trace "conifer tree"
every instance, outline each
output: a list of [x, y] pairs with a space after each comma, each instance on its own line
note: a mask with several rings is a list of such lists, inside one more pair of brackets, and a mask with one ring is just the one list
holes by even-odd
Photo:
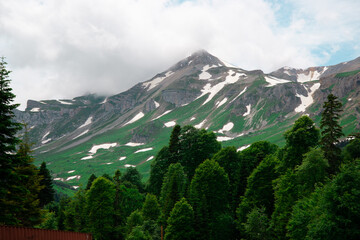
[[224, 169], [214, 160], [206, 160], [196, 169], [195, 174], [191, 182], [189, 194], [191, 203], [194, 209], [195, 219], [195, 229], [198, 235], [196, 239], [225, 239], [223, 234], [216, 231], [217, 225], [222, 224], [218, 222], [220, 216], [224, 214], [228, 214], [229, 207], [228, 202], [228, 194], [229, 182], [228, 177]]
[[44, 162], [42, 162], [42, 163], [39, 170], [39, 177], [41, 178], [40, 185], [44, 187], [40, 190], [39, 196], [40, 204], [39, 202], [40, 207], [43, 207], [54, 200], [54, 196], [55, 192], [53, 188], [52, 181], [52, 179], [49, 171], [46, 167], [46, 163]]
[[10, 81], [9, 76], [10, 72], [6, 68], [6, 64], [4, 57], [0, 57], [0, 62], [0, 214], [0, 224], [15, 224], [16, 220], [13, 214], [9, 210], [14, 210], [12, 204], [9, 193], [11, 192], [10, 188], [14, 185], [14, 178], [17, 179], [14, 175], [14, 167], [17, 162], [17, 156], [13, 154], [16, 152], [16, 145], [19, 141], [15, 134], [21, 129], [21, 125], [12, 121], [14, 115], [13, 111], [19, 104], [11, 104], [15, 97], [9, 85]]
[[170, 214], [170, 216], [167, 221], [168, 225], [165, 231], [165, 240], [190, 240], [195, 239], [194, 225], [194, 213], [191, 205], [187, 202], [185, 198], [183, 198], [176, 203], [173, 209]]
[[169, 158], [170, 163], [176, 163], [179, 159], [178, 160], [179, 148], [179, 138], [181, 130], [181, 127], [178, 125], [176, 125], [173, 129], [170, 137], [169, 146], [169, 151], [171, 154], [170, 160]]
[[142, 192], [144, 191], [144, 187], [142, 182], [141, 181], [142, 176], [140, 174], [136, 168], [134, 167], [130, 167], [128, 168], [127, 168], [124, 174], [124, 175], [121, 176], [121, 182], [126, 185], [130, 183], [130, 185], [135, 187], [140, 191], [138, 192]]
[[175, 164], [171, 164], [168, 169], [168, 172], [166, 173], [162, 187], [160, 202], [161, 202], [163, 215], [167, 219], [176, 202], [180, 200], [184, 196], [186, 184], [186, 179], [183, 168], [179, 162]]
[[87, 193], [86, 199], [88, 210], [88, 214], [89, 228], [92, 233], [97, 240], [103, 240], [112, 239], [113, 228], [114, 220], [113, 216], [114, 212], [114, 208], [115, 188], [114, 183], [103, 177], [98, 177], [93, 183], [90, 189]]
[[339, 142], [340, 137], [344, 136], [342, 129], [338, 122], [340, 118], [340, 113], [342, 110], [342, 105], [340, 101], [333, 94], [329, 94], [325, 103], [324, 101], [323, 109], [320, 128], [321, 128], [321, 145], [325, 155], [325, 157], [329, 162], [329, 172], [332, 174], [336, 173], [340, 165], [341, 157], [341, 152], [340, 148], [335, 145]]
[[145, 201], [142, 208], [142, 214], [144, 218], [144, 220], [151, 220], [156, 221], [160, 215], [160, 207], [158, 202], [156, 196], [151, 194], [147, 194], [146, 197]]
[[41, 223], [42, 219], [41, 218], [42, 211], [39, 205], [40, 202], [38, 197], [40, 190], [44, 187], [39, 184], [41, 179], [38, 174], [39, 171], [33, 163], [33, 157], [29, 154], [31, 153], [30, 146], [26, 129], [24, 137], [19, 146], [19, 149], [17, 155], [19, 162], [15, 167], [14, 171], [17, 177], [16, 186], [13, 186], [12, 194], [15, 204], [19, 209], [19, 211], [15, 213], [18, 222], [17, 225], [32, 227], [36, 225]]
[[91, 174], [91, 175], [88, 180], [85, 190], [89, 190], [90, 189], [93, 182], [96, 178], [97, 178], [95, 174]]

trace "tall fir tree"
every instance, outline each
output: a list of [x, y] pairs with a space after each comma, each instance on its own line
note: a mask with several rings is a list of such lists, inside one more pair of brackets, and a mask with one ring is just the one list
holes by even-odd
[[168, 225], [165, 232], [165, 240], [188, 240], [195, 239], [194, 222], [194, 214], [193, 209], [189, 203], [188, 203], [184, 197], [176, 203], [173, 209], [170, 214], [170, 216], [167, 221], [168, 221]]
[[194, 209], [195, 219], [195, 229], [198, 235], [196, 239], [230, 239], [222, 232], [228, 232], [228, 228], [232, 228], [231, 224], [228, 224], [220, 233], [216, 227], [223, 224], [223, 220], [227, 220], [223, 216], [229, 214], [228, 194], [229, 182], [228, 177], [224, 169], [214, 160], [205, 160], [196, 170], [190, 185], [190, 192], [189, 190], [190, 201]]
[[91, 174], [88, 180], [85, 190], [89, 190], [90, 189], [93, 182], [96, 178], [97, 178], [95, 174]]
[[11, 92], [9, 74], [11, 73], [6, 68], [6, 64], [4, 57], [0, 57], [0, 61], [0, 213], [0, 224], [12, 224], [16, 223], [14, 215], [7, 210], [12, 209], [12, 202], [9, 198], [10, 189], [14, 184], [13, 180], [17, 178], [14, 174], [14, 167], [17, 161], [17, 156], [14, 154], [16, 150], [16, 145], [19, 141], [15, 134], [21, 129], [21, 124], [13, 122], [14, 115], [13, 111], [19, 104], [11, 104], [15, 97], [15, 95]]
[[28, 137], [28, 131], [25, 125], [25, 133], [23, 138], [20, 143], [19, 148], [17, 154], [18, 159], [18, 163], [15, 167], [14, 171], [17, 177], [16, 180], [16, 185], [12, 187], [13, 189], [11, 194], [14, 200], [15, 204], [19, 209], [19, 211], [15, 213], [18, 222], [17, 225], [31, 227], [41, 223], [42, 219], [41, 218], [42, 212], [40, 206], [39, 194], [43, 186], [39, 185], [42, 178], [38, 175], [39, 171], [33, 163], [33, 157], [31, 156], [31, 152], [30, 145]]
[[103, 177], [98, 177], [93, 183], [90, 189], [87, 193], [86, 197], [89, 226], [89, 230], [93, 233], [94, 237], [99, 240], [103, 240], [112, 239], [114, 219], [113, 215], [114, 212], [115, 187], [114, 183]]
[[42, 163], [39, 170], [39, 174], [38, 174], [41, 179], [40, 184], [40, 185], [44, 187], [41, 189], [39, 193], [40, 207], [43, 207], [54, 200], [54, 196], [55, 192], [53, 188], [52, 179], [52, 178], [49, 171], [46, 166], [46, 164], [47, 163], [43, 162]]
[[186, 179], [183, 168], [179, 162], [175, 164], [171, 164], [168, 169], [168, 172], [166, 173], [162, 187], [160, 202], [161, 202], [163, 216], [167, 219], [176, 202], [180, 200], [184, 196], [186, 184]]
[[321, 132], [321, 146], [324, 152], [324, 157], [328, 160], [329, 164], [329, 173], [333, 174], [337, 172], [341, 162], [341, 149], [335, 145], [339, 142], [340, 137], [344, 136], [342, 129], [338, 122], [340, 118], [340, 114], [342, 110], [342, 103], [338, 100], [336, 96], [330, 93], [327, 97], [327, 101], [324, 102], [322, 116], [320, 124]]

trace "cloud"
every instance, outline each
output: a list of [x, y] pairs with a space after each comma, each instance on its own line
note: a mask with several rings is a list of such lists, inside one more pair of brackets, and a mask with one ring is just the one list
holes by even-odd
[[6, 56], [12, 71], [12, 86], [17, 97], [16, 101], [24, 104], [27, 99], [35, 99], [72, 98], [90, 92], [102, 94], [115, 94], [126, 90], [138, 82], [147, 80], [198, 49], [204, 49], [221, 58], [245, 69], [262, 69], [269, 72], [285, 65], [297, 67], [304, 67], [326, 63], [334, 52], [341, 51], [342, 44], [354, 44], [354, 54], [360, 55], [359, 48], [355, 49], [360, 33], [360, 18], [354, 9], [360, 9], [360, 1], [330, 1], [288, 0], [286, 5], [281, 1], [255, 0], [200, 0], [196, 1], [146, 0], [96, 0], [58, 1], [20, 0], [12, 1], [0, 0], [0, 55]]

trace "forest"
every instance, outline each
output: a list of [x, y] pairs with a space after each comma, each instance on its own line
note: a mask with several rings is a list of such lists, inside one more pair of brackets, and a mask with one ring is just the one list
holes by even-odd
[[72, 197], [64, 196], [55, 201], [50, 172], [44, 162], [38, 169], [33, 163], [30, 144], [25, 133], [20, 141], [17, 133], [23, 126], [12, 121], [13, 115], [12, 110], [18, 106], [11, 103], [15, 96], [11, 92], [5, 63], [3, 58], [0, 65], [0, 135], [1, 139], [0, 144], [0, 224], [92, 233], [95, 240], [117, 239], [138, 240], [156, 240], [197, 239], [201, 240], [246, 239], [360, 239], [360, 133], [355, 133], [346, 137], [345, 143], [339, 141], [345, 137], [339, 124], [342, 105], [335, 95], [330, 94], [323, 106], [320, 129], [307, 114], [298, 118], [290, 129], [283, 134], [286, 142], [284, 148], [266, 141], [255, 142], [240, 152], [234, 147], [222, 147], [213, 132], [188, 126], [174, 126], [168, 144], [158, 152], [152, 164], [149, 179], [145, 184], [136, 168], [129, 167], [123, 172], [116, 170], [112, 176], [105, 174], [101, 176], [91, 175], [86, 186], [81, 187]]

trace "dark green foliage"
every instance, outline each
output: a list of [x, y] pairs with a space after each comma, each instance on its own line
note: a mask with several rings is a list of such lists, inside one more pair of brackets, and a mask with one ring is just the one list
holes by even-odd
[[141, 209], [142, 206], [144, 201], [144, 196], [140, 193], [139, 193], [138, 189], [134, 188], [129, 188], [123, 185], [120, 185], [119, 196], [120, 201], [118, 207], [120, 208], [121, 216], [125, 218], [129, 216], [132, 212], [138, 209]]
[[18, 164], [15, 165], [14, 172], [17, 177], [14, 182], [14, 185], [11, 190], [12, 208], [8, 209], [13, 215], [16, 219], [16, 225], [21, 226], [32, 227], [36, 225], [41, 223], [42, 219], [41, 218], [42, 212], [39, 203], [38, 195], [42, 187], [40, 185], [40, 179], [38, 175], [38, 170], [33, 163], [33, 158], [30, 154], [30, 146], [28, 142], [27, 133], [26, 131], [23, 141], [20, 143], [18, 152], [17, 154]]
[[266, 141], [259, 141], [254, 143], [248, 148], [238, 153], [239, 155], [239, 170], [237, 174], [237, 181], [236, 185], [237, 189], [237, 202], [236, 206], [238, 205], [239, 197], [240, 196], [244, 195], [247, 183], [247, 179], [253, 171], [265, 157], [276, 152], [278, 148], [276, 145]]
[[191, 179], [197, 166], [205, 160], [212, 157], [221, 147], [220, 143], [216, 141], [216, 135], [212, 132], [207, 132], [205, 129], [199, 130], [191, 126], [186, 126], [182, 128], [175, 126], [172, 133], [169, 147], [163, 147], [156, 157], [151, 167], [149, 183], [147, 189], [150, 192], [158, 196], [160, 195], [162, 182], [167, 169], [171, 163], [179, 162], [184, 168], [185, 173], [189, 181]]
[[195, 239], [194, 224], [194, 213], [191, 205], [187, 202], [185, 198], [183, 198], [178, 202], [176, 203], [173, 209], [170, 214], [170, 216], [167, 221], [168, 225], [165, 231], [165, 240], [190, 240]]
[[220, 166], [224, 168], [225, 172], [228, 174], [229, 182], [229, 188], [228, 197], [230, 205], [232, 210], [235, 210], [238, 204], [239, 195], [238, 194], [238, 184], [240, 168], [239, 167], [239, 157], [235, 147], [225, 147], [227, 148], [222, 148], [219, 152], [214, 155], [212, 159], [218, 162]]
[[324, 152], [320, 149], [313, 149], [304, 155], [304, 159], [302, 164], [298, 167], [296, 169], [297, 180], [299, 185], [298, 191], [300, 196], [304, 197], [310, 195], [315, 189], [316, 183], [323, 183], [325, 180], [327, 175], [326, 170], [329, 165], [327, 161], [324, 157]]
[[181, 131], [181, 127], [178, 125], [176, 125], [173, 129], [173, 130], [170, 137], [169, 146], [169, 151], [171, 155], [169, 161], [171, 162], [169, 163], [174, 163], [178, 162], [179, 152], [179, 136]]
[[272, 215], [272, 219], [271, 226], [272, 230], [279, 239], [286, 239], [286, 227], [288, 222], [291, 215], [292, 209], [294, 205], [298, 199], [298, 188], [299, 187], [297, 180], [296, 175], [292, 169], [288, 169], [287, 171], [276, 180], [274, 182], [274, 191], [275, 201], [274, 205], [275, 209]]
[[360, 162], [356, 161], [341, 168], [339, 172], [332, 181], [328, 183], [323, 187], [316, 189], [314, 193], [309, 197], [302, 200], [294, 207], [294, 211], [288, 227], [289, 235], [292, 239], [358, 239], [360, 235], [360, 230], [359, 226], [360, 218]]
[[342, 106], [341, 102], [337, 98], [337, 97], [332, 94], [329, 94], [326, 102], [324, 102], [322, 115], [321, 122], [321, 145], [325, 155], [325, 157], [329, 162], [329, 172], [332, 174], [336, 173], [340, 165], [341, 157], [341, 150], [336, 145], [338, 142], [340, 137], [344, 135], [341, 127], [338, 122], [340, 118], [340, 113], [342, 110]]
[[280, 171], [284, 171], [289, 168], [294, 169], [296, 166], [301, 164], [303, 154], [309, 151], [311, 147], [317, 146], [319, 142], [319, 130], [316, 128], [314, 123], [308, 116], [304, 115], [295, 121], [294, 125], [291, 130], [286, 131], [284, 135], [286, 140], [285, 152], [281, 159]]
[[270, 239], [270, 231], [269, 229], [270, 223], [268, 216], [264, 213], [265, 211], [264, 207], [260, 208], [254, 207], [251, 211], [247, 216], [247, 220], [245, 224], [244, 225], [245, 232], [248, 240], [259, 240]]
[[6, 63], [3, 57], [0, 60], [0, 214], [0, 224], [16, 224], [16, 219], [12, 213], [8, 210], [15, 210], [11, 199], [11, 187], [15, 185], [17, 177], [14, 173], [14, 168], [18, 161], [16, 156], [12, 154], [16, 149], [16, 145], [19, 141], [15, 134], [21, 129], [21, 125], [12, 121], [14, 115], [13, 110], [19, 105], [11, 103], [16, 96], [11, 92], [9, 74], [11, 73], [6, 68]]
[[179, 161], [184, 168], [186, 176], [190, 179], [194, 176], [195, 170], [204, 160], [209, 159], [217, 152], [221, 149], [221, 145], [216, 139], [216, 135], [212, 132], [208, 132], [204, 129], [199, 130], [191, 126], [184, 126], [181, 130], [179, 137]]
[[151, 220], [145, 220], [141, 227], [143, 232], [148, 236], [149, 236], [149, 239], [154, 240], [161, 240], [161, 228], [157, 221]]
[[349, 158], [350, 162], [351, 160], [360, 159], [360, 139], [358, 138], [356, 138], [352, 140], [351, 141], [345, 148], [345, 154]]
[[93, 174], [92, 173], [88, 180], [87, 185], [85, 189], [85, 190], [89, 190], [90, 189], [93, 182], [97, 177]]
[[113, 220], [114, 208], [115, 188], [114, 183], [103, 177], [98, 177], [93, 183], [89, 191], [87, 192], [86, 197], [88, 217], [89, 224], [88, 225], [90, 231], [97, 240], [113, 239], [111, 237], [113, 230], [114, 218]]
[[[127, 168], [123, 176], [121, 176], [121, 182], [129, 187], [135, 186], [133, 187], [135, 187], [140, 191], [138, 192], [142, 192], [144, 191], [144, 187], [142, 182], [141, 181], [141, 176], [137, 169], [134, 167], [130, 167], [128, 168]], [[126, 184], [129, 183], [130, 183], [130, 185]]]
[[165, 175], [164, 180], [162, 187], [160, 202], [161, 202], [162, 208], [163, 218], [167, 219], [176, 202], [180, 200], [184, 196], [186, 184], [186, 179], [183, 168], [180, 163], [179, 163], [169, 165], [168, 171]]
[[40, 185], [44, 187], [41, 189], [39, 193], [39, 197], [40, 203], [39, 202], [40, 207], [43, 207], [54, 200], [54, 196], [55, 192], [53, 188], [52, 182], [52, 178], [49, 171], [46, 167], [46, 163], [44, 162], [42, 162], [42, 163], [39, 170], [39, 174], [38, 174], [41, 179], [40, 184]]
[[144, 218], [144, 220], [152, 220], [156, 221], [159, 218], [160, 214], [160, 207], [157, 200], [156, 196], [151, 194], [147, 194], [142, 209], [142, 214]]
[[241, 197], [240, 203], [237, 212], [238, 221], [237, 222], [237, 227], [240, 231], [242, 235], [245, 235], [245, 231], [243, 225], [247, 220], [247, 216], [253, 208], [260, 208], [264, 207], [264, 212], [269, 218], [274, 210], [274, 191], [272, 183], [278, 176], [278, 174], [275, 169], [278, 162], [277, 158], [273, 155], [269, 155], [257, 166], [249, 177], [247, 183], [247, 188], [244, 197]]
[[171, 154], [170, 155], [169, 148], [166, 146], [160, 150], [156, 156], [156, 157], [151, 166], [149, 182], [147, 187], [147, 191], [157, 196], [160, 196], [161, 188], [162, 188], [163, 180], [165, 174], [170, 164], [170, 163], [169, 159]]
[[70, 201], [70, 199], [66, 197], [64, 197], [60, 199], [60, 201], [57, 216], [57, 220], [56, 218], [57, 224], [57, 229], [60, 230], [65, 230], [65, 217], [66, 219], [65, 213], [65, 209], [67, 205]]
[[144, 233], [144, 232], [140, 226], [138, 226], [134, 228], [133, 229], [126, 239], [127, 240], [151, 240], [151, 238], [148, 234]]
[[215, 239], [216, 234], [213, 229], [216, 227], [217, 219], [220, 215], [229, 213], [229, 207], [227, 198], [228, 194], [229, 182], [228, 177], [224, 169], [214, 160], [206, 160], [196, 169], [195, 174], [191, 182], [189, 194], [191, 203], [194, 209], [195, 217], [195, 229], [198, 234], [198, 239]]
[[64, 223], [65, 225], [65, 229], [67, 230], [79, 232], [85, 232], [86, 230], [87, 219], [88, 217], [86, 206], [87, 206], [86, 199], [86, 191], [81, 189], [77, 191], [75, 195], [66, 206], [64, 214], [65, 214], [65, 219]]
[[135, 228], [137, 226], [142, 226], [142, 225], [144, 221], [142, 214], [140, 210], [135, 210], [135, 211], [131, 213], [129, 217], [127, 219], [126, 226], [127, 234], [130, 234], [133, 228]]
[[304, 155], [304, 159], [301, 165], [294, 170], [288, 169], [284, 174], [274, 181], [275, 197], [275, 209], [272, 218], [272, 229], [277, 237], [285, 240], [286, 236], [286, 227], [293, 211], [293, 207], [299, 199], [309, 196], [314, 190], [316, 185], [324, 182], [326, 178], [326, 170], [328, 166], [327, 160], [324, 157], [321, 149], [312, 149]]

